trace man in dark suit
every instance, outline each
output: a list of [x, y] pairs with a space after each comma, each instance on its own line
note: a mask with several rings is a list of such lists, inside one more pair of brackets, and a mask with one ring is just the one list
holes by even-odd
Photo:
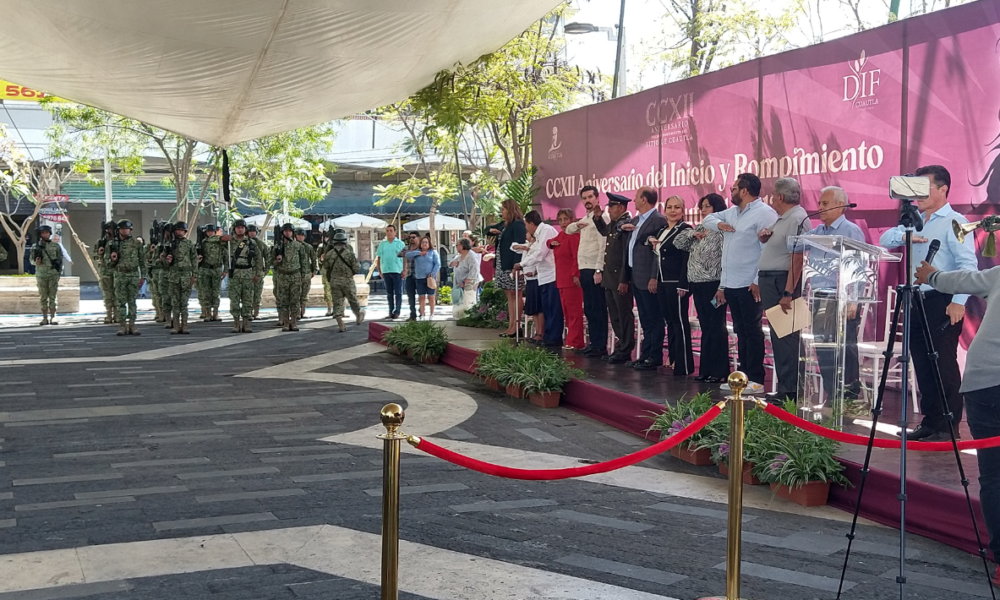
[[608, 212], [611, 219], [611, 223], [606, 223], [601, 219], [595, 219], [595, 225], [599, 233], [607, 238], [604, 254], [595, 274], [595, 283], [600, 284], [604, 291], [613, 331], [617, 339], [613, 353], [603, 359], [612, 364], [625, 363], [629, 361], [635, 346], [635, 328], [632, 310], [634, 303], [632, 289], [625, 283], [623, 290], [619, 289], [625, 268], [626, 252], [629, 234], [620, 228], [631, 221], [631, 216], [627, 209], [630, 199], [624, 196], [608, 192]]
[[644, 241], [667, 226], [667, 221], [656, 209], [658, 198], [657, 192], [648, 186], [637, 189], [635, 200], [638, 215], [622, 228], [632, 232], [624, 249], [625, 269], [621, 285], [632, 286], [643, 334], [639, 357], [626, 365], [638, 370], [657, 370], [663, 363], [663, 346], [665, 335], [665, 322], [661, 313], [657, 297], [658, 275], [658, 257]]

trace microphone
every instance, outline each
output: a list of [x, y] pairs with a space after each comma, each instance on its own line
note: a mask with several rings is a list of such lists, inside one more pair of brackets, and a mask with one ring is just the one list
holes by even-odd
[[925, 260], [930, 265], [940, 249], [941, 243], [939, 239], [935, 239], [930, 242], [930, 244]]
[[831, 211], [841, 209], [846, 210], [858, 207], [857, 203], [849, 203], [849, 204], [832, 207], [821, 210], [811, 213], [807, 214], [807, 216], [801, 220], [797, 228], [797, 235], [801, 230], [802, 226], [806, 221], [812, 217]]

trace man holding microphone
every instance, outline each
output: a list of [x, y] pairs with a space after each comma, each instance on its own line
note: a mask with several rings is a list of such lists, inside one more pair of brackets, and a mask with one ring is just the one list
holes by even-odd
[[[1000, 302], [989, 301], [1000, 297], [1000, 266], [984, 271], [952, 270], [948, 272], [940, 271], [925, 261], [916, 271], [916, 284], [928, 285], [941, 294], [965, 294], [978, 296], [988, 300], [985, 315], [968, 350], [966, 367], [960, 391], [965, 397], [965, 407], [969, 429], [974, 439], [1000, 436], [1000, 387], [997, 383], [996, 373], [1000, 367]], [[980, 503], [990, 537], [989, 545], [995, 563], [1000, 555], [1000, 448], [977, 449], [980, 489]], [[1000, 587], [1000, 566], [992, 577], [993, 584]]]

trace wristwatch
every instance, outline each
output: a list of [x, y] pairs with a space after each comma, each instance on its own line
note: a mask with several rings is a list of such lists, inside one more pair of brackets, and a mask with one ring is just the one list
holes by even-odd
[[786, 290], [782, 292], [782, 297], [785, 298], [791, 298], [793, 295], [793, 293]]

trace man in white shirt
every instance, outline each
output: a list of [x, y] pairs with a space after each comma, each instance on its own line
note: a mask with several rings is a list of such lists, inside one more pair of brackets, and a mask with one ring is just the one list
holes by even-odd
[[581, 353], [589, 357], [601, 358], [607, 355], [608, 328], [608, 310], [599, 274], [605, 249], [606, 239], [595, 224], [598, 219], [606, 225], [610, 219], [600, 205], [598, 189], [593, 186], [585, 186], [580, 193], [586, 212], [583, 218], [569, 225], [565, 231], [571, 235], [577, 234], [581, 236], [578, 252], [578, 264], [580, 272], [580, 282], [584, 297], [584, 312], [586, 316], [589, 344]]
[[547, 346], [562, 347], [563, 334], [563, 317], [559, 293], [556, 284], [556, 272], [554, 255], [547, 242], [559, 235], [555, 228], [543, 222], [539, 211], [532, 210], [524, 216], [526, 231], [536, 239], [527, 254], [512, 268], [515, 272], [524, 270], [536, 272], [545, 325], [542, 343]]
[[[719, 304], [728, 304], [738, 342], [738, 353], [740, 368], [750, 380], [746, 393], [759, 394], [763, 392], [764, 372], [764, 338], [762, 326], [763, 311], [758, 284], [758, 265], [763, 248], [758, 236], [761, 230], [771, 228], [777, 220], [778, 214], [760, 199], [761, 183], [758, 177], [750, 173], [741, 173], [731, 188], [733, 208], [706, 216], [703, 223], [706, 229], [723, 232], [723, 252], [720, 288], [715, 298]], [[723, 389], [729, 389], [725, 383]]]

